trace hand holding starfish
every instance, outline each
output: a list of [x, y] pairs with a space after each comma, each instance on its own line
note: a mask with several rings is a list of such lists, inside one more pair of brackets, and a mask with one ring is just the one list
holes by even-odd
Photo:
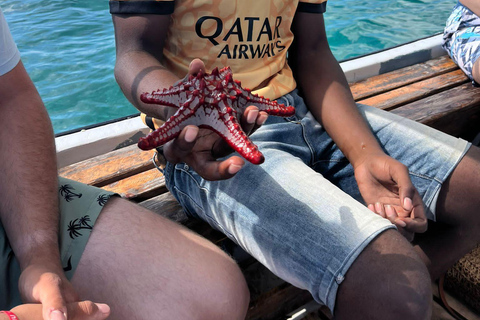
[[161, 105], [178, 108], [174, 115], [169, 118], [165, 123], [146, 137], [139, 139], [138, 147], [144, 150], [149, 150], [162, 145], [177, 137], [182, 129], [188, 125], [194, 125], [212, 130], [222, 137], [229, 145], [243, 157], [254, 164], [261, 164], [264, 160], [264, 156], [250, 138], [242, 129], [237, 117], [243, 113], [247, 107], [253, 105], [271, 115], [287, 117], [295, 113], [294, 107], [284, 105], [252, 93], [249, 89], [242, 88], [240, 81], [234, 80], [231, 67], [225, 67], [220, 70], [215, 67], [210, 74], [199, 71], [196, 76], [190, 75], [187, 79], [177, 82], [174, 86], [149, 93], [145, 92], [140, 97], [144, 103]]
[[[164, 145], [164, 155], [167, 160], [172, 163], [185, 162], [204, 178], [208, 180], [221, 180], [233, 177], [245, 164], [244, 159], [238, 156], [233, 156], [227, 159], [220, 161], [216, 159], [230, 154], [234, 150], [220, 136], [211, 130], [198, 128], [197, 126], [189, 125], [182, 130], [177, 138], [169, 142]], [[265, 122], [268, 116], [266, 112], [260, 111], [254, 106], [249, 106], [242, 115], [240, 121], [241, 126], [247, 135], [252, 133]], [[190, 65], [189, 71], [189, 75], [195, 75], [200, 71], [204, 72], [205, 68], [204, 63], [198, 59], [194, 59]]]

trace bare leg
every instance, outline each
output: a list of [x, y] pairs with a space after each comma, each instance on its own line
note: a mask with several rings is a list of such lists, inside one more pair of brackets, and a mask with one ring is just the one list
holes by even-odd
[[387, 230], [370, 243], [354, 262], [347, 273], [344, 281], [339, 287], [335, 310], [335, 319], [379, 319], [383, 320], [398, 319], [430, 319], [432, 310], [431, 303], [432, 303], [431, 282], [427, 269], [408, 241], [395, 230]]
[[432, 279], [436, 279], [458, 260], [475, 247], [480, 241], [480, 148], [472, 147], [465, 156], [442, 187], [437, 205], [437, 223], [430, 228], [425, 234], [417, 236], [419, 246], [425, 254], [423, 257], [430, 271]]
[[480, 84], [480, 59], [478, 59], [474, 64], [472, 70], [472, 75], [475, 81]]
[[82, 299], [108, 303], [112, 310], [111, 319], [244, 319], [248, 307], [249, 297], [248, 289], [242, 274], [234, 261], [212, 243], [173, 222], [159, 216], [139, 206], [122, 199], [117, 198], [109, 201], [98, 219], [72, 281]]

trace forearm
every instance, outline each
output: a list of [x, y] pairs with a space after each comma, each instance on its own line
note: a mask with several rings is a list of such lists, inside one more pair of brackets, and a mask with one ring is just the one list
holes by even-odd
[[467, 7], [472, 11], [478, 16], [480, 16], [480, 2], [477, 0], [460, 0], [460, 1], [463, 5]]
[[138, 109], [148, 115], [159, 119], [166, 120], [168, 110], [172, 108], [162, 107], [157, 105], [145, 104], [140, 101], [140, 95], [145, 92], [151, 92], [159, 89], [168, 88], [180, 79], [162, 65], [163, 55], [163, 46], [170, 21], [170, 15], [146, 15], [148, 16], [113, 15], [112, 19], [115, 31], [116, 47], [116, 53], [115, 76], [118, 83], [128, 100]]
[[58, 218], [57, 173], [55, 149], [53, 132], [48, 115], [34, 86], [20, 62], [15, 68], [0, 79], [0, 139], [0, 182], [1, 186], [0, 199], [0, 217], [12, 247], [23, 269], [38, 259], [47, 259], [52, 262], [59, 257], [58, 248]]
[[312, 113], [323, 126], [354, 167], [368, 155], [383, 152], [364, 119], [358, 111], [347, 82], [343, 72], [328, 48], [319, 50], [303, 50], [302, 55], [297, 64], [297, 79], [307, 104]]
[[142, 103], [139, 96], [145, 92], [150, 92], [169, 87], [180, 79], [167, 69], [154, 57], [148, 53], [143, 51], [133, 51], [117, 55], [117, 59], [115, 67], [115, 77], [120, 87], [127, 98], [134, 106], [142, 112], [148, 115], [159, 119], [166, 120], [169, 108], [156, 105]]

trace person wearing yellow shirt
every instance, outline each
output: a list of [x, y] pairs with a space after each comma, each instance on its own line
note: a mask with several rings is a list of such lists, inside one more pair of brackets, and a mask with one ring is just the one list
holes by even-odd
[[469, 143], [382, 110], [355, 103], [342, 70], [330, 50], [324, 24], [324, 15], [328, 14], [326, 0], [267, 0], [263, 1], [189, 0], [162, 1], [136, 0], [110, 0], [110, 6], [115, 32], [117, 55], [115, 70], [116, 79], [129, 101], [145, 114], [146, 123], [155, 128], [174, 112], [174, 108], [143, 103], [139, 98], [142, 93], [167, 88], [187, 75], [230, 66], [236, 79], [256, 93], [294, 107], [297, 114], [287, 119], [267, 115], [249, 105], [244, 129], [266, 158], [260, 166], [247, 162], [236, 154], [225, 156], [228, 150], [221, 148], [221, 137], [207, 129], [187, 125], [175, 141], [176, 149], [167, 142], [163, 154], [167, 161], [164, 171], [168, 188], [190, 215], [204, 220], [224, 233], [277, 275], [295, 286], [309, 290], [315, 300], [328, 306], [337, 319], [430, 319], [432, 311], [431, 279], [435, 279], [479, 242], [480, 208], [480, 150]]

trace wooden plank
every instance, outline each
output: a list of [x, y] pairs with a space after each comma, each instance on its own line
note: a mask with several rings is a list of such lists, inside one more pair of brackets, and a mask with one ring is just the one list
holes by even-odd
[[372, 77], [350, 84], [350, 87], [355, 100], [363, 99], [416, 82], [458, 69], [458, 68], [449, 57], [445, 55], [422, 63], [407, 67], [387, 73]]
[[138, 149], [137, 145], [133, 145], [117, 150], [67, 166], [63, 168], [59, 169], [59, 175], [63, 177], [96, 186], [101, 187], [123, 178], [125, 178], [154, 167], [151, 159], [153, 155], [153, 151], [144, 152]]
[[392, 110], [391, 112], [396, 114], [425, 124], [455, 136], [459, 136], [466, 127], [470, 127], [472, 123], [479, 128], [478, 119], [480, 112], [480, 87], [473, 87], [469, 82], [462, 85], [414, 102]]
[[142, 201], [166, 192], [168, 191], [165, 185], [164, 176], [155, 168], [127, 177], [104, 186], [103, 189], [117, 193], [127, 199], [134, 201]]
[[285, 315], [312, 300], [312, 298], [309, 292], [295, 287], [286, 283], [284, 285], [277, 288], [272, 292], [260, 297], [256, 300], [252, 302], [246, 318], [250, 320], [265, 320], [284, 319]]
[[319, 309], [316, 310], [308, 314], [304, 317], [299, 319], [304, 320], [328, 320], [333, 319], [333, 317], [329, 310], [326, 306], [320, 306]]
[[151, 198], [147, 200], [141, 202], [138, 204], [158, 214], [171, 220], [181, 224], [185, 224], [189, 219], [183, 209], [171, 193], [168, 192]]
[[458, 69], [451, 72], [439, 75], [438, 76], [404, 86], [390, 91], [357, 101], [359, 103], [379, 108], [387, 111], [401, 106], [427, 97], [465, 83], [469, 81], [468, 77], [464, 74], [462, 70]]

